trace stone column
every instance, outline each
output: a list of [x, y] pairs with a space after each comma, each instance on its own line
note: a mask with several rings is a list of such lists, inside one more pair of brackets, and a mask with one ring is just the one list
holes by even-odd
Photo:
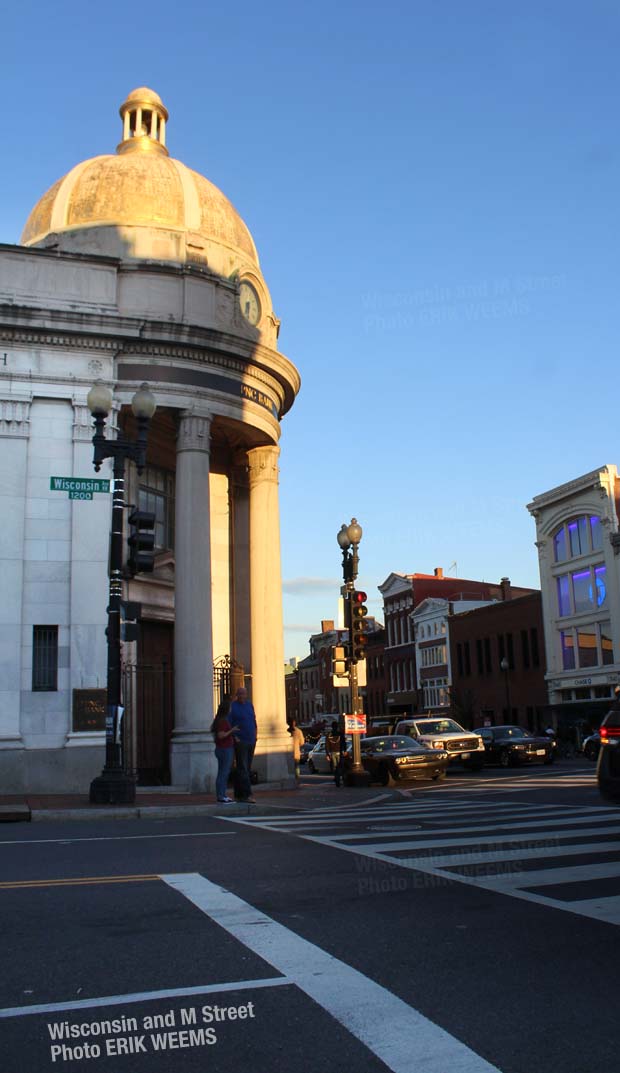
[[251, 668], [250, 627], [249, 533], [249, 504], [248, 463], [247, 452], [236, 453], [230, 474], [231, 560], [231, 655], [236, 662], [241, 664], [247, 673]]
[[213, 671], [209, 484], [210, 416], [184, 411], [180, 417], [177, 439], [175, 515], [175, 725], [171, 746], [171, 771], [173, 784], [186, 786], [195, 791], [213, 790], [217, 766], [214, 754], [214, 742], [209, 730], [213, 717]]
[[256, 711], [258, 727], [257, 760], [256, 766], [260, 777], [271, 781], [292, 778], [292, 746], [286, 723], [279, 518], [278, 487], [278, 446], [266, 446], [248, 450], [249, 478], [249, 536], [251, 653], [251, 696]]

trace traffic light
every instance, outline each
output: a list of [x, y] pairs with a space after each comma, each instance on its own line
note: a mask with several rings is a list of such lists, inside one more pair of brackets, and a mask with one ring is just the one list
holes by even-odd
[[368, 609], [365, 603], [367, 596], [366, 592], [353, 590], [350, 594], [351, 650], [353, 662], [365, 659], [365, 647], [367, 643], [367, 638], [365, 630], [365, 619], [368, 613]]
[[120, 635], [121, 640], [127, 642], [133, 642], [138, 640], [140, 635], [140, 630], [139, 621], [141, 617], [142, 606], [139, 602], [121, 600], [121, 612]]
[[129, 516], [128, 521], [130, 528], [130, 534], [128, 538], [129, 554], [127, 565], [129, 573], [132, 577], [139, 573], [152, 572], [154, 568], [154, 539], [155, 513], [135, 509]]
[[348, 661], [345, 646], [332, 646], [331, 651], [331, 672], [333, 676], [339, 678], [348, 676]]

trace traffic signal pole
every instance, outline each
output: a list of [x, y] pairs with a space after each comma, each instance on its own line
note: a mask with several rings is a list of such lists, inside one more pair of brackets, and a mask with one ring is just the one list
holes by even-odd
[[142, 402], [146, 396], [145, 412], [134, 412], [138, 422], [138, 435], [135, 442], [120, 436], [113, 440], [107, 440], [104, 433], [106, 412], [104, 395], [103, 404], [99, 403], [99, 395], [92, 401], [93, 391], [89, 395], [89, 404], [95, 423], [93, 464], [97, 472], [106, 458], [113, 459], [113, 491], [109, 569], [109, 588], [107, 612], [107, 695], [105, 765], [101, 775], [92, 781], [90, 787], [90, 802], [98, 804], [132, 804], [135, 800], [135, 779], [123, 770], [122, 746], [121, 643], [121, 625], [123, 578], [123, 528], [125, 501], [125, 463], [128, 458], [135, 462], [140, 473], [146, 462], [147, 433], [149, 422], [156, 405], [145, 384], [134, 398], [134, 404], [142, 391]]
[[[337, 538], [343, 554], [342, 564], [344, 585], [342, 591], [345, 602], [345, 620], [349, 637], [348, 644], [349, 652], [348, 667], [351, 707], [351, 714], [362, 714], [361, 702], [359, 692], [356, 649], [354, 643], [354, 631], [356, 623], [354, 612], [354, 606], [356, 594], [355, 586], [358, 570], [358, 547], [363, 531], [354, 517], [349, 526], [343, 524]], [[360, 734], [352, 734], [352, 766], [345, 779], [346, 785], [370, 785], [370, 777], [363, 767], [361, 757]], [[362, 596], [365, 600], [365, 594], [360, 594]]]

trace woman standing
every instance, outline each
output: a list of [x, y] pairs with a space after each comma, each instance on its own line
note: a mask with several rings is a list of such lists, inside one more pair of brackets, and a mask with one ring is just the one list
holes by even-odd
[[233, 734], [239, 729], [231, 725], [229, 719], [230, 699], [226, 698], [220, 704], [211, 728], [215, 741], [215, 753], [218, 763], [218, 772], [216, 778], [216, 794], [218, 803], [229, 803], [233, 800], [227, 795], [227, 784], [233, 761], [235, 744]]

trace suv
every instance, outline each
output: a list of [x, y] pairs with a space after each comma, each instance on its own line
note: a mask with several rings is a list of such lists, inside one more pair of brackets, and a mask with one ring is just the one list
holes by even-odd
[[599, 729], [600, 741], [600, 748], [597, 766], [597, 777], [600, 794], [604, 799], [620, 803], [620, 705], [616, 704], [606, 715]]
[[417, 717], [399, 721], [395, 729], [395, 734], [407, 734], [431, 748], [444, 750], [448, 753], [450, 762], [462, 761], [469, 767], [476, 770], [481, 769], [484, 763], [485, 749], [482, 738], [479, 734], [468, 731], [450, 718], [427, 717]]

